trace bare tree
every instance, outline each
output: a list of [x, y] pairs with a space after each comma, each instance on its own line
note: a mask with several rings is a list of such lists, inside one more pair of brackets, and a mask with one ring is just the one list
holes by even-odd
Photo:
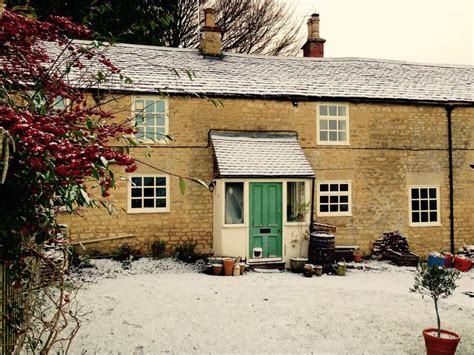
[[[296, 19], [293, 5], [276, 0], [200, 0], [201, 21], [203, 21], [202, 11], [206, 7], [212, 7], [216, 10], [217, 18], [217, 24], [222, 33], [222, 43], [223, 51], [252, 54], [281, 55], [295, 55], [299, 52], [302, 39], [299, 34], [303, 22]], [[198, 24], [196, 0], [179, 0], [169, 7], [165, 7], [173, 19], [171, 24], [164, 32], [164, 39], [165, 45], [173, 47], [197, 47], [199, 41], [198, 34], [198, 29], [202, 24]]]

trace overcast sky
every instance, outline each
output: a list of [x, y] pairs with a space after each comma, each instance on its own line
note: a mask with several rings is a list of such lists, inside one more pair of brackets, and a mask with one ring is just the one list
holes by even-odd
[[300, 21], [306, 18], [316, 10], [320, 15], [320, 35], [326, 39], [325, 57], [361, 57], [391, 59], [430, 63], [441, 63], [474, 65], [474, 0], [285, 0], [295, 5]]

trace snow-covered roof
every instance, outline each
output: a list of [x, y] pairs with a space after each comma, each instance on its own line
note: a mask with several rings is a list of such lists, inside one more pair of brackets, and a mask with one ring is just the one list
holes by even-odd
[[[363, 99], [376, 100], [403, 100], [437, 102], [474, 102], [474, 66], [409, 63], [410, 62], [356, 58], [302, 58], [262, 56], [224, 53], [223, 58], [203, 57], [197, 49], [186, 49], [126, 44], [117, 44], [106, 49], [105, 53], [125, 74], [133, 80], [134, 85], [125, 85], [117, 80], [107, 83], [110, 89], [152, 93], [165, 91], [171, 94], [194, 94], [225, 97], [288, 98], [312, 100], [330, 99], [351, 100]], [[186, 73], [192, 73], [192, 80]]]
[[218, 173], [218, 177], [234, 177], [296, 177], [307, 178], [314, 177], [314, 173], [305, 155], [298, 142], [296, 133], [266, 132], [213, 131], [210, 132], [210, 139], [214, 150]]

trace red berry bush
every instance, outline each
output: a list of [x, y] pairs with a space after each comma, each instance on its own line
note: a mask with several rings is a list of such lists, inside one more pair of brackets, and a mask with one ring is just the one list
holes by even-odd
[[[99, 81], [103, 82], [112, 77], [124, 79], [119, 69], [99, 51], [100, 44], [95, 41], [73, 41], [69, 38], [90, 39], [91, 33], [86, 27], [72, 23], [69, 19], [52, 16], [46, 21], [39, 21], [5, 9], [1, 21], [0, 44], [0, 135], [3, 155], [0, 159], [0, 175], [7, 173], [0, 187], [0, 242], [4, 251], [13, 250], [25, 240], [34, 240], [39, 243], [54, 237], [57, 231], [54, 213], [61, 207], [73, 212], [77, 206], [91, 206], [107, 203], [108, 190], [116, 185], [110, 167], [111, 163], [125, 166], [126, 172], [132, 172], [137, 168], [132, 158], [110, 147], [109, 141], [133, 132], [129, 122], [114, 123], [113, 115], [95, 106], [86, 103], [86, 91]], [[85, 184], [90, 180], [97, 181], [101, 195], [93, 198]], [[76, 78], [72, 84], [67, 78], [72, 72]], [[99, 73], [91, 76], [91, 67]], [[55, 52], [45, 48], [56, 48]], [[76, 85], [82, 81], [82, 88]]]

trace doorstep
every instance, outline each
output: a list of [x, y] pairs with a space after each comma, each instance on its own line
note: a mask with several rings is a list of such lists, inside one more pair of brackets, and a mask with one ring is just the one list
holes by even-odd
[[248, 263], [251, 269], [257, 268], [262, 269], [273, 269], [284, 270], [285, 268], [285, 262], [280, 259], [278, 260], [264, 260], [258, 259], [260, 260], [253, 259], [249, 259]]

